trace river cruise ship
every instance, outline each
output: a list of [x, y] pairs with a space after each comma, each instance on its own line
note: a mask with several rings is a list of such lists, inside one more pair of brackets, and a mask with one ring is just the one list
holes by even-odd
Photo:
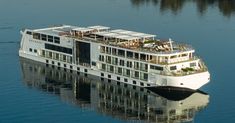
[[195, 50], [189, 45], [181, 43], [178, 43], [170, 39], [168, 40], [158, 40], [155, 35], [120, 29], [111, 29], [110, 27], [102, 26], [91, 26], [85, 27], [66, 25], [61, 25], [39, 29], [25, 29], [21, 31], [22, 37], [19, 52], [19, 56], [25, 58], [40, 62], [72, 72], [75, 71], [97, 76], [103, 79], [113, 80], [141, 87], [149, 87], [153, 88], [158, 87], [175, 88], [196, 90], [210, 81], [210, 75], [205, 65], [201, 59], [194, 55]]

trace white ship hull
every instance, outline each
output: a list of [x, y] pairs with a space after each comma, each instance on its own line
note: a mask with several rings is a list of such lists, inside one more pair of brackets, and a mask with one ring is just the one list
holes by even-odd
[[[153, 78], [149, 80], [149, 85], [145, 85], [143, 86], [136, 84], [134, 84], [134, 85], [142, 87], [165, 87], [170, 88], [172, 87], [180, 89], [185, 89], [196, 90], [198, 89], [209, 82], [210, 80], [210, 75], [208, 71], [204, 72], [190, 75], [180, 76], [172, 76], [156, 75], [154, 79]], [[80, 69], [79, 71], [84, 71], [84, 69], [88, 69], [89, 72], [87, 73], [89, 74], [112, 80], [116, 80], [117, 76], [121, 76], [120, 75], [112, 74], [111, 75], [111, 78], [106, 77], [111, 73], [106, 73], [104, 72], [99, 70], [95, 70], [84, 66], [71, 64], [73, 67], [74, 68], [80, 67]], [[25, 58], [29, 59], [43, 63], [47, 64], [45, 59], [29, 53], [19, 50], [19, 56]], [[136, 79], [128, 79], [130, 80], [126, 83], [133, 85], [132, 82], [132, 81]], [[125, 77], [124, 76], [120, 78], [121, 81], [119, 82], [124, 82], [123, 79], [127, 77]], [[76, 71], [78, 70], [75, 69], [67, 68], [65, 69], [70, 69]], [[104, 76], [100, 76], [102, 72], [103, 73], [104, 73]], [[56, 63], [55, 66], [57, 66]]]

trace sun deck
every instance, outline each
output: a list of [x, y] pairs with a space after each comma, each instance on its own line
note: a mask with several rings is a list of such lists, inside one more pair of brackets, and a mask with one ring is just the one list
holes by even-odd
[[157, 40], [155, 39], [156, 35], [149, 34], [138, 32], [131, 31], [120, 29], [110, 30], [110, 27], [103, 26], [97, 25], [99, 26], [80, 27], [67, 25], [63, 25], [63, 26], [47, 28], [43, 29], [33, 30], [36, 32], [44, 33], [62, 36], [68, 37], [75, 38], [88, 41], [97, 42], [107, 45], [119, 47], [127, 49], [139, 51], [146, 52], [161, 54], [169, 54], [182, 52], [189, 51], [194, 51], [194, 49], [190, 46], [189, 45], [176, 43], [170, 39], [168, 40]]

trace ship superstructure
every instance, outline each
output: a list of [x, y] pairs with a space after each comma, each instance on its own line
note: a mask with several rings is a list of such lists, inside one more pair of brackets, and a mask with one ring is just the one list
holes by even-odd
[[186, 88], [195, 90], [209, 82], [210, 76], [206, 66], [204, 64], [201, 59], [194, 55], [195, 50], [190, 46], [185, 44], [173, 42], [171, 39], [167, 40], [160, 40], [156, 39], [156, 35], [148, 34], [120, 29], [110, 29], [110, 27], [102, 26], [96, 26], [82, 27], [65, 25], [33, 30], [29, 29], [22, 30], [22, 38], [19, 52], [19, 56], [52, 65], [61, 68], [68, 69], [93, 75], [112, 80], [115, 80], [129, 84], [142, 87], [173, 87]]

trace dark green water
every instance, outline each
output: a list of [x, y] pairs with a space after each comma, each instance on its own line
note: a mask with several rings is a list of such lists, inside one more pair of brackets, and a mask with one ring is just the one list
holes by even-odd
[[[97, 1], [91, 0], [58, 0], [54, 1], [40, 0], [1, 0], [0, 3], [0, 95], [1, 99], [0, 104], [0, 122], [126, 122], [133, 121], [133, 118], [128, 117], [124, 119], [117, 117], [118, 114], [111, 114], [103, 113], [97, 109], [97, 103], [83, 107], [87, 103], [81, 105], [76, 103], [83, 100], [71, 100], [73, 97], [66, 99], [52, 91], [46, 91], [38, 86], [37, 83], [43, 76], [23, 72], [22, 64], [18, 56], [18, 52], [20, 37], [19, 29], [28, 28], [39, 28], [57, 24], [68, 24], [81, 26], [100, 25], [104, 25], [116, 28], [120, 28], [148, 33], [157, 34], [158, 38], [165, 39], [171, 38], [174, 40], [191, 44], [206, 63], [211, 74], [211, 80], [209, 84], [202, 87], [201, 90], [209, 94], [210, 98], [209, 103], [204, 109], [196, 112], [192, 122], [201, 123], [235, 122], [235, 108], [234, 104], [235, 98], [234, 92], [235, 84], [234, 71], [235, 67], [234, 63], [235, 57], [235, 0], [135, 0], [101, 0]], [[29, 81], [24, 78], [28, 76], [34, 78]], [[32, 85], [28, 83], [34, 83], [37, 85]], [[98, 101], [93, 99], [93, 103]]]

